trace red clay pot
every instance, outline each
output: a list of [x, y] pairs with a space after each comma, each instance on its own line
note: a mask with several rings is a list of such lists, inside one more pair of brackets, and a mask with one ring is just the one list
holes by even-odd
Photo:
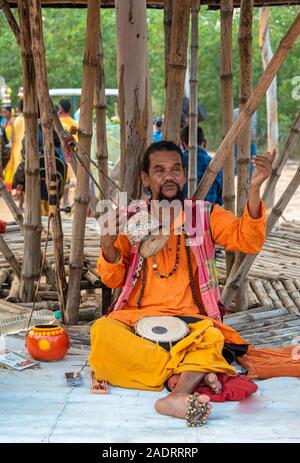
[[31, 328], [26, 338], [27, 348], [30, 355], [35, 359], [41, 361], [55, 361], [62, 360], [68, 351], [69, 345], [69, 339], [68, 335], [64, 329], [58, 325], [38, 325], [32, 328]]

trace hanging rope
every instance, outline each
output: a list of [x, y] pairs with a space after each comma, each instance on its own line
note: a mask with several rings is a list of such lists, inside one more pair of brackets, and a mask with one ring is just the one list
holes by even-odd
[[[105, 194], [93, 175], [85, 165], [79, 155], [79, 152], [94, 165], [103, 176], [116, 188], [121, 192], [123, 191], [120, 188], [101, 168], [81, 146], [81, 145], [77, 143], [73, 135], [81, 132], [75, 127], [71, 127], [70, 131], [63, 129], [60, 134], [65, 143], [65, 152], [64, 152], [66, 160], [71, 163], [79, 161], [81, 165], [88, 174], [98, 189], [105, 199], [113, 201], [116, 206], [117, 204], [112, 198], [108, 198]], [[134, 201], [133, 200], [132, 196], [128, 196], [130, 200]]]

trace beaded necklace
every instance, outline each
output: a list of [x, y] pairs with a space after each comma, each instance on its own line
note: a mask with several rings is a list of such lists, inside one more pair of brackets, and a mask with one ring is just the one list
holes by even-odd
[[174, 267], [168, 274], [164, 275], [160, 274], [160, 273], [158, 270], [158, 268], [156, 260], [156, 256], [153, 256], [152, 261], [152, 266], [155, 276], [159, 278], [168, 278], [170, 277], [177, 271], [179, 262], [180, 251], [181, 239], [181, 235], [178, 235], [177, 240], [177, 246], [175, 263]]
[[[206, 314], [198, 298], [196, 288], [195, 281], [192, 268], [190, 247], [186, 245], [186, 235], [183, 231], [184, 241], [184, 245], [186, 252], [188, 266], [189, 278], [194, 302], [198, 308], [200, 314]], [[144, 294], [146, 285], [147, 275], [147, 270], [146, 259], [144, 259], [142, 264], [141, 273], [141, 287], [137, 302], [138, 309], [141, 309], [142, 301]], [[178, 267], [179, 261], [180, 240], [181, 234], [178, 237], [176, 257], [176, 262], [173, 270], [167, 275], [169, 276], [163, 275], [161, 277], [159, 273], [159, 278], [167, 278], [175, 273]], [[157, 270], [157, 266], [155, 270], [153, 271]]]

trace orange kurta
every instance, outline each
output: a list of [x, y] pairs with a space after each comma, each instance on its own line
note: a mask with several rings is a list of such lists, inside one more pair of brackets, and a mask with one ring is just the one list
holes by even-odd
[[[155, 276], [152, 266], [152, 258], [147, 258], [147, 280], [141, 309], [137, 309], [137, 301], [141, 287], [141, 273], [126, 305], [121, 310], [110, 313], [110, 317], [132, 326], [142, 317], [147, 316], [167, 315], [176, 316], [199, 316], [199, 310], [194, 301], [191, 290], [186, 253], [184, 246], [180, 246], [180, 253], [178, 270], [169, 278], [159, 278]], [[243, 217], [237, 218], [230, 212], [225, 210], [216, 204], [211, 213], [210, 222], [212, 237], [216, 243], [224, 246], [226, 250], [233, 250], [251, 254], [258, 253], [265, 241], [265, 207], [261, 202], [261, 217], [257, 219], [252, 219], [246, 206]], [[103, 282], [109, 287], [113, 288], [122, 287], [125, 282], [130, 256], [130, 244], [126, 236], [120, 235], [117, 239], [115, 245], [121, 256], [121, 260], [117, 264], [112, 264], [106, 261], [101, 250], [98, 262], [97, 268]], [[166, 274], [174, 268], [178, 236], [172, 234], [166, 246], [157, 254], [156, 259], [160, 274]], [[193, 253], [190, 254], [195, 281], [198, 282], [198, 269]], [[201, 302], [201, 296], [198, 288], [198, 298]]]

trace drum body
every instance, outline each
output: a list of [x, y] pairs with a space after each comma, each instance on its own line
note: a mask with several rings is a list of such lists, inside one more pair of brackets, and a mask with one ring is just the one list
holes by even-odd
[[168, 241], [170, 237], [166, 229], [159, 222], [155, 217], [151, 216], [150, 212], [146, 208], [142, 208], [133, 214], [128, 220], [124, 230], [125, 235], [127, 236], [131, 244], [144, 259], [155, 255], [162, 250], [165, 245]]
[[176, 343], [186, 337], [189, 333], [189, 329], [188, 325], [184, 321], [179, 318], [170, 316], [151, 316], [141, 318], [136, 324], [134, 330], [136, 334], [143, 338], [154, 342], [164, 348], [168, 350], [173, 347]]

